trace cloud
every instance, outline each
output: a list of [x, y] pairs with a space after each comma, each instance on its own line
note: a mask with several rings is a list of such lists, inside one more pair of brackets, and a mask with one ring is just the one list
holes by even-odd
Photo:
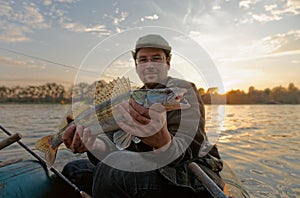
[[[74, 3], [80, 0], [41, 0], [36, 2], [26, 1], [19, 4], [12, 1], [0, 1], [0, 41], [9, 42], [19, 42], [30, 41], [32, 40], [31, 35], [35, 33], [38, 30], [42, 30], [51, 28], [56, 19], [64, 28], [72, 31], [79, 32], [89, 32], [93, 34], [96, 32], [102, 34], [107, 35], [107, 32], [104, 27], [98, 25], [87, 27], [72, 22], [72, 20], [66, 17], [66, 12], [68, 14], [69, 4]], [[42, 11], [43, 8], [47, 8]]]
[[20, 60], [14, 59], [10, 57], [4, 56], [0, 56], [0, 62], [2, 66], [0, 67], [16, 67], [24, 69], [24, 68], [37, 69], [43, 69], [47, 68], [44, 66], [46, 65], [38, 64], [33, 60], [30, 59], [26, 60]]
[[8, 2], [4, 1], [3, 0], [0, 4], [0, 15], [1, 17], [5, 16], [9, 16], [12, 11], [13, 13], [13, 10], [11, 6], [10, 6]]
[[283, 19], [284, 17], [297, 15], [300, 14], [300, 1], [298, 0], [287, 0], [286, 2], [280, 1], [274, 1], [270, 4], [265, 3], [268, 1], [254, 0], [255, 1], [248, 0], [244, 0], [239, 3], [239, 7], [245, 10], [249, 10], [240, 20], [239, 22], [243, 24], [244, 23], [255, 23], [253, 22], [265, 23], [273, 21], [277, 21]]
[[268, 11], [267, 9], [269, 9], [269, 10], [274, 17], [282, 17], [286, 15], [298, 15], [300, 12], [300, 1], [298, 0], [288, 0], [286, 4], [282, 6], [282, 8], [281, 9], [276, 6], [273, 5], [273, 7], [264, 7], [266, 8], [266, 11]]
[[33, 3], [29, 4], [24, 3], [17, 7], [14, 3], [5, 1], [0, 3], [0, 26], [1, 24], [0, 31], [0, 40], [7, 42], [20, 42], [32, 40], [27, 36], [28, 33], [32, 33], [35, 29], [45, 29], [50, 27], [48, 23], [45, 20], [44, 16], [40, 12], [39, 8]]
[[235, 56], [229, 57], [231, 56], [223, 57], [222, 60], [224, 62], [235, 62], [248, 61], [257, 59], [277, 57], [283, 56], [296, 55], [300, 55], [300, 30], [293, 30], [283, 34], [277, 34], [270, 36], [265, 37], [259, 40], [254, 40], [249, 43], [245, 43], [237, 47], [236, 51]]
[[9, 42], [22, 42], [29, 41], [31, 40], [27, 35], [26, 37], [26, 33], [32, 32], [32, 31], [29, 27], [25, 26], [20, 26], [13, 23], [10, 23], [6, 21], [0, 20], [0, 30], [1, 28], [0, 35], [0, 41]]
[[[121, 24], [125, 22], [129, 15], [130, 14], [126, 11], [121, 11], [120, 8], [116, 7], [114, 10], [114, 12], [107, 14], [109, 13], [105, 13], [102, 18], [104, 19], [105, 23], [109, 25], [113, 25], [116, 32], [118, 32], [118, 33], [122, 31], [122, 29], [126, 29], [127, 28], [123, 25]], [[117, 3], [116, 3], [112, 5], [115, 6], [113, 7], [117, 6]]]
[[294, 64], [300, 64], [300, 60], [292, 60], [291, 63]]
[[0, 61], [2, 65], [8, 65], [12, 66], [10, 65], [19, 66], [23, 66], [25, 65], [24, 61], [20, 61], [13, 59], [9, 57], [0, 57]]
[[289, 7], [294, 7], [292, 8], [299, 9], [300, 7], [300, 1], [298, 0], [288, 0], [287, 3], [288, 8]]
[[160, 17], [156, 14], [155, 14], [151, 16], [145, 16], [141, 18], [142, 23], [145, 19], [147, 20], [151, 20], [152, 21], [160, 19], [158, 18]]
[[17, 8], [7, 3], [3, 3], [5, 4], [0, 4], [0, 11], [7, 10], [1, 14], [1, 17], [7, 19], [7, 21], [12, 22], [10, 23], [15, 23], [22, 26], [22, 25], [38, 29], [44, 29], [49, 27], [49, 26], [45, 20], [44, 16], [41, 14], [39, 8], [34, 4], [29, 4], [31, 5], [24, 4], [21, 6]]
[[106, 29], [105, 25], [101, 25], [87, 26], [77, 23], [71, 22], [62, 22], [61, 25], [61, 27], [68, 30], [73, 32], [84, 33], [91, 33], [100, 36], [106, 36], [110, 34], [110, 31]]
[[119, 16], [120, 17], [114, 17], [113, 23], [118, 26], [120, 22], [126, 21], [125, 20], [128, 15], [128, 13], [126, 12], [121, 12]]
[[42, 1], [45, 6], [48, 6], [52, 4], [52, 1], [50, 0], [44, 0]]
[[55, 2], [64, 3], [75, 3], [81, 0], [54, 0]]
[[32, 59], [28, 59], [18, 60], [18, 59], [6, 56], [0, 56], [0, 63], [3, 67], [5, 64], [5, 66], [22, 67], [38, 69], [45, 69], [45, 65], [41, 64], [42, 63], [37, 63], [33, 60]]
[[248, 9], [252, 6], [257, 4], [257, 3], [261, 1], [262, 0], [243, 0], [239, 2], [239, 7], [243, 8], [244, 9]]
[[245, 39], [245, 36], [242, 31], [241, 34], [236, 34], [232, 38], [232, 30], [228, 30], [228, 32], [224, 31], [220, 32], [212, 32], [208, 33], [202, 32], [191, 31], [189, 35], [192, 38], [201, 45], [205, 49], [215, 62], [216, 64], [221, 66], [227, 63], [241, 62], [245, 62], [260, 59], [289, 56], [296, 55], [300, 55], [300, 30], [292, 30], [285, 33], [275, 34], [257, 39], [252, 40], [246, 37], [248, 39]]
[[271, 52], [272, 54], [283, 53], [293, 53], [299, 51], [300, 51], [300, 30], [292, 30], [294, 31], [290, 31], [284, 34], [278, 34], [265, 38], [265, 43], [268, 45], [272, 46], [272, 50]]

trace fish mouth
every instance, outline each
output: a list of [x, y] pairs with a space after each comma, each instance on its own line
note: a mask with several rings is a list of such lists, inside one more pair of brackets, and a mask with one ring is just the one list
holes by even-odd
[[183, 99], [179, 101], [179, 106], [180, 104], [181, 109], [187, 109], [191, 107], [191, 104], [188, 103], [187, 100]]
[[180, 96], [176, 96], [175, 99], [176, 102], [180, 103], [181, 99], [182, 101], [184, 97], [182, 96], [184, 95], [178, 95]]
[[175, 97], [175, 101], [181, 106], [181, 109], [186, 109], [190, 107], [191, 106], [188, 102], [184, 97], [183, 95], [180, 95]]
[[179, 105], [180, 107], [180, 109], [187, 109], [191, 107], [191, 106], [187, 100], [186, 100], [184, 96], [187, 92], [187, 90], [182, 88], [183, 89], [178, 89], [180, 90], [176, 93], [174, 94], [176, 95], [174, 99], [176, 104], [170, 109], [174, 109], [173, 110], [177, 107], [177, 109]]
[[186, 109], [187, 109], [191, 107], [191, 103], [190, 105], [189, 102], [185, 99], [183, 95], [179, 95], [175, 97], [174, 102], [175, 103], [171, 104], [165, 105], [166, 110], [169, 111], [183, 109], [181, 110]]

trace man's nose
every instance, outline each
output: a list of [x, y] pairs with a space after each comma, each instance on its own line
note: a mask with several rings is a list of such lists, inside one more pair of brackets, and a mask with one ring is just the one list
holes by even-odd
[[149, 68], [153, 69], [154, 67], [154, 63], [150, 61], [149, 60], [146, 64], [145, 62], [145, 67], [148, 68]]

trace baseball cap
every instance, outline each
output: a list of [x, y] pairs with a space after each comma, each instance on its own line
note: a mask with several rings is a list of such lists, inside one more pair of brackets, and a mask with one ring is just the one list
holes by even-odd
[[151, 34], [140, 37], [138, 40], [137, 40], [135, 48], [135, 53], [132, 54], [135, 56], [138, 50], [142, 48], [157, 48], [162, 49], [167, 53], [165, 54], [169, 55], [171, 51], [171, 47], [167, 41], [161, 36], [156, 34]]

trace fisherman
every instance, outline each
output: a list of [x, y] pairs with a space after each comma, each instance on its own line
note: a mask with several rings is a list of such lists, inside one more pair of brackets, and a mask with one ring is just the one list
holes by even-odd
[[[69, 162], [64, 168], [62, 173], [81, 189], [91, 194], [94, 198], [109, 197], [212, 197], [209, 193], [188, 169], [188, 163], [194, 161], [222, 188], [224, 184], [218, 173], [222, 170], [222, 163], [216, 146], [209, 146], [205, 130], [205, 115], [204, 106], [198, 91], [193, 83], [167, 76], [171, 65], [171, 46], [161, 35], [150, 34], [141, 37], [137, 40], [133, 56], [137, 73], [144, 85], [141, 89], [154, 89], [169, 87], [182, 87], [188, 90], [185, 96], [191, 105], [189, 109], [166, 112], [158, 105], [154, 108], [147, 109], [133, 101], [121, 103], [117, 109], [122, 116], [117, 122], [121, 129], [137, 137], [142, 141], [132, 142], [126, 150], [109, 153], [111, 141], [110, 136], [92, 136], [88, 127], [73, 124], [66, 129], [62, 137], [64, 144], [75, 153], [87, 153], [89, 159], [82, 159]], [[154, 155], [160, 155], [162, 160], [171, 159], [168, 164], [159, 164], [157, 170], [151, 166], [149, 170], [141, 171], [134, 171], [140, 168], [135, 159], [142, 152], [150, 152]], [[110, 162], [117, 159], [119, 163], [132, 168], [132, 171], [114, 167]], [[108, 153], [104, 160], [99, 160], [96, 153]], [[143, 157], [139, 158], [145, 160], [152, 161]], [[144, 163], [145, 167], [152, 163]], [[207, 153], [200, 154], [206, 149]]]

